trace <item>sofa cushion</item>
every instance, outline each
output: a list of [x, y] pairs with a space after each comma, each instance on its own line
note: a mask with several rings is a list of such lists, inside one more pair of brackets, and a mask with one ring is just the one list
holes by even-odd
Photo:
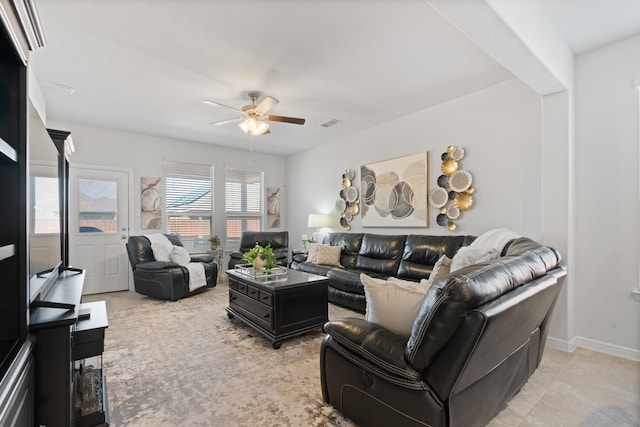
[[324, 245], [317, 245], [317, 264], [325, 265], [334, 266], [340, 267], [340, 255], [342, 250], [342, 246], [338, 246]]
[[550, 269], [555, 267], [559, 261], [559, 257], [555, 257], [555, 263], [550, 257], [556, 252], [549, 248], [536, 244], [518, 256], [510, 256], [466, 267], [453, 274], [434, 281], [424, 299], [414, 322], [411, 335], [407, 344], [406, 353], [407, 360], [417, 370], [423, 370], [430, 363], [432, 359], [448, 341], [469, 311], [497, 298], [506, 293], [545, 274]]
[[328, 271], [334, 267], [330, 266], [317, 264], [305, 261], [306, 262], [300, 262], [296, 264], [296, 269], [303, 272], [320, 275], [327, 276]]
[[398, 267], [403, 253], [406, 235], [387, 235], [365, 234], [362, 240], [362, 244], [356, 260], [355, 268], [373, 272], [386, 274], [390, 276], [396, 276], [398, 271]]
[[340, 267], [333, 267], [327, 271], [326, 276], [330, 279], [329, 286], [348, 292], [352, 292], [357, 294], [364, 295], [364, 288], [360, 277], [362, 273], [369, 275], [369, 276], [386, 280], [390, 276], [378, 273], [373, 273], [365, 270], [338, 268]]
[[262, 232], [246, 231], [242, 233], [240, 247], [240, 252], [245, 252], [252, 248], [257, 244], [264, 247], [270, 245], [274, 252], [279, 252], [283, 250], [288, 250], [288, 231], [270, 232]]
[[397, 276], [410, 279], [419, 280], [430, 276], [433, 267], [442, 255], [447, 255], [452, 259], [458, 249], [469, 241], [468, 236], [441, 236], [419, 235], [408, 235], [406, 239], [401, 261], [398, 268], [398, 272]]
[[360, 313], [364, 313], [366, 308], [366, 302], [364, 294], [358, 294], [353, 292], [349, 292], [345, 291], [329, 286], [328, 289], [328, 301], [348, 308], [355, 311]]
[[448, 274], [449, 274], [451, 266], [452, 259], [451, 259], [446, 255], [442, 255], [439, 259], [434, 266], [429, 278], [432, 281], [440, 278]]
[[358, 254], [362, 243], [363, 233], [330, 233], [323, 238], [323, 243], [332, 245], [333, 246], [341, 246], [342, 250], [340, 258], [340, 264], [347, 268], [355, 268], [356, 260]]
[[318, 248], [319, 244], [317, 243], [309, 243], [308, 245], [306, 261], [311, 263], [318, 264], [317, 260], [318, 256]]
[[360, 278], [364, 286], [367, 305], [365, 315], [365, 320], [375, 323], [402, 337], [409, 337], [414, 320], [430, 284], [392, 279], [385, 280], [372, 278], [363, 273]]

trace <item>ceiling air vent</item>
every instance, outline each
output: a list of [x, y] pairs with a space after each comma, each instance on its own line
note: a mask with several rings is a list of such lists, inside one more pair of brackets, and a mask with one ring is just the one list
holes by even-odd
[[332, 118], [320, 124], [320, 126], [327, 128], [335, 125], [341, 122], [340, 120]]

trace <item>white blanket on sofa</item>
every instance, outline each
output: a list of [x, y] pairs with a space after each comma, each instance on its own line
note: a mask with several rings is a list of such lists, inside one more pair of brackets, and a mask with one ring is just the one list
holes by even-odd
[[477, 237], [470, 245], [461, 247], [456, 253], [451, 262], [450, 273], [470, 265], [480, 262], [484, 262], [499, 257], [506, 244], [513, 239], [521, 237], [520, 234], [512, 230], [504, 228], [490, 230]]
[[512, 240], [521, 237], [520, 234], [512, 230], [505, 228], [496, 228], [498, 229], [493, 229], [486, 232], [477, 237], [469, 246], [475, 249], [482, 254], [487, 253], [493, 250], [499, 255], [502, 251], [507, 243]]
[[174, 262], [188, 269], [189, 275], [188, 287], [190, 291], [206, 286], [206, 276], [203, 264], [190, 262], [190, 257], [187, 250], [180, 246], [174, 246], [167, 237], [159, 233], [145, 235], [151, 243], [151, 248], [156, 261], [170, 262]]
[[189, 272], [189, 292], [199, 288], [206, 286], [206, 277], [204, 267], [202, 263], [196, 262], [190, 262], [183, 266], [186, 267]]

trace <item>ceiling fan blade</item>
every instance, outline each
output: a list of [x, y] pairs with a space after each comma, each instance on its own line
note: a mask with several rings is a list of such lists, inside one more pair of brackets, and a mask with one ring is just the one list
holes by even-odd
[[306, 122], [304, 118], [297, 118], [281, 116], [269, 115], [264, 117], [269, 121], [282, 122], [301, 125], [302, 125]]
[[279, 101], [273, 97], [267, 96], [256, 106], [256, 110], [263, 114], [267, 112], [272, 108], [279, 103]]
[[219, 107], [217, 106], [227, 108], [237, 112], [241, 112], [242, 111], [238, 109], [230, 106], [213, 101], [209, 100], [202, 100], [202, 103], [209, 105]]
[[235, 117], [237, 118], [228, 119], [214, 122], [210, 123], [211, 125], [216, 126], [225, 125], [223, 124], [234, 123], [244, 118], [242, 117]]

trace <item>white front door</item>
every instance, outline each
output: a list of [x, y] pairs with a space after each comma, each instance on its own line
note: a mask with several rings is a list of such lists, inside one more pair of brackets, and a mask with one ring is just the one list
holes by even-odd
[[129, 266], [125, 245], [127, 241], [129, 229], [129, 172], [99, 168], [74, 167], [71, 163], [69, 185], [69, 264], [74, 267], [85, 269], [86, 273], [83, 294], [88, 294], [129, 290]]

